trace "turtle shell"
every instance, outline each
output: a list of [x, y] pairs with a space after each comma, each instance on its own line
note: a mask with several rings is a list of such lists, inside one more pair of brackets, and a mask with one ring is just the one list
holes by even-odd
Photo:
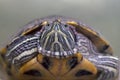
[[26, 25], [25, 26], [15, 37], [7, 46], [0, 51], [1, 57], [2, 60], [0, 60], [6, 71], [9, 77], [13, 80], [96, 80], [96, 78], [98, 74], [96, 66], [91, 62], [87, 59], [87, 57], [97, 55], [111, 55], [113, 54], [111, 46], [94, 30], [78, 21], [78, 20], [61, 16], [50, 16], [45, 18], [37, 19], [35, 20]]
[[33, 21], [26, 25], [25, 25], [24, 29], [23, 29], [19, 32], [17, 36], [23, 35], [27, 35], [33, 33], [42, 29], [42, 25], [46, 25], [48, 21], [48, 23], [50, 23], [54, 22], [56, 20], [60, 20], [61, 23], [65, 25], [69, 25], [73, 27], [74, 27], [75, 31], [79, 34], [82, 34], [90, 40], [97, 49], [97, 50], [100, 54], [109, 55], [113, 55], [113, 52], [111, 47], [108, 43], [100, 34], [90, 27], [86, 25], [75, 19], [71, 18], [69, 18], [61, 16], [49, 16], [44, 18], [38, 19], [37, 19]]

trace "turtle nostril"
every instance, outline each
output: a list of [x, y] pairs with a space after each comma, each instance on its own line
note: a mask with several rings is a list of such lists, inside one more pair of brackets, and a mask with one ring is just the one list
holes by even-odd
[[41, 76], [41, 74], [38, 70], [32, 69], [34, 70], [30, 70], [23, 73], [26, 75], [35, 76]]
[[83, 76], [86, 75], [92, 75], [92, 72], [91, 72], [84, 70], [80, 70], [74, 75], [77, 77]]

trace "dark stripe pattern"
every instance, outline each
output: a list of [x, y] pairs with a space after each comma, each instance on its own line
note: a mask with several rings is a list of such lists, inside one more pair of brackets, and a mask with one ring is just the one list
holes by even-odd
[[13, 40], [12, 43], [9, 44], [7, 50], [8, 48], [8, 51], [6, 55], [6, 58], [10, 63], [18, 65], [19, 64], [20, 64], [24, 63], [28, 61], [34, 57], [38, 54], [37, 52], [37, 48], [38, 38], [30, 35], [28, 36], [21, 36]]
[[93, 63], [94, 63], [97, 68], [100, 73], [101, 71], [100, 75], [99, 75], [97, 80], [112, 80], [116, 77], [118, 76], [119, 72], [119, 64], [120, 66], [119, 62], [120, 60], [118, 58], [111, 56], [104, 56], [100, 55], [98, 56], [91, 56], [87, 59], [89, 60]]

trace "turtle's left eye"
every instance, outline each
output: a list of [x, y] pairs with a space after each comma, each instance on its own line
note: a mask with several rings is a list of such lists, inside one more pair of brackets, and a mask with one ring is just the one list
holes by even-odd
[[68, 27], [68, 25], [66, 24], [63, 26]]

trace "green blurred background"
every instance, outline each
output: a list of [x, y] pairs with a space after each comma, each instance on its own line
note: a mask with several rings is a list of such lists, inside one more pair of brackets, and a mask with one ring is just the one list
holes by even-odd
[[0, 48], [8, 42], [9, 42], [9, 39], [21, 28], [30, 21], [35, 19], [50, 15], [62, 15], [79, 19], [82, 22], [90, 26], [91, 26], [103, 35], [104, 38], [107, 39], [112, 46], [116, 56], [120, 56], [120, 40], [120, 31], [119, 33], [120, 27], [120, 0], [0, 0]]

